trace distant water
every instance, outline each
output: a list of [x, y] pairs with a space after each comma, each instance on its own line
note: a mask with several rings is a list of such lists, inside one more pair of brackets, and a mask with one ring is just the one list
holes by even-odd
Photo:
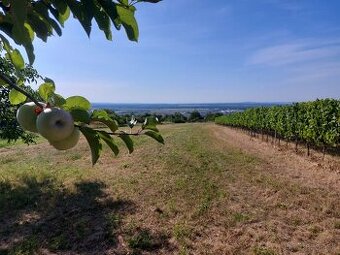
[[163, 115], [168, 114], [172, 114], [176, 112], [179, 112], [186, 115], [193, 111], [199, 111], [202, 115], [206, 115], [208, 113], [224, 113], [222, 114], [233, 112], [243, 111], [248, 108], [258, 107], [262, 106], [266, 106], [281, 105], [286, 103], [222, 103], [200, 104], [123, 104], [101, 103], [92, 103], [92, 109], [109, 109], [115, 111], [118, 115], [131, 114], [136, 114], [136, 115], [148, 113], [153, 114], [159, 114]]

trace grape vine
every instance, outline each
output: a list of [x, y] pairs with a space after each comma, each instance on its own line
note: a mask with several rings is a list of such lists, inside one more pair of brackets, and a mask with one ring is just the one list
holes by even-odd
[[251, 108], [243, 112], [234, 113], [215, 118], [216, 123], [246, 130], [253, 134], [261, 134], [263, 139], [266, 134], [268, 140], [269, 135], [273, 137], [273, 142], [279, 142], [283, 139], [287, 141], [294, 141], [297, 149], [298, 143], [304, 143], [307, 147], [309, 156], [311, 146], [321, 149], [324, 151], [328, 149], [334, 149], [338, 150], [340, 146], [340, 100], [332, 99], [323, 99], [310, 102], [295, 103], [291, 105], [268, 107]]

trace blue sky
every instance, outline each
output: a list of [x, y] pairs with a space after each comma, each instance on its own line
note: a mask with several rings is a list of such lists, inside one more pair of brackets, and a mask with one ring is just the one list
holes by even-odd
[[48, 44], [35, 40], [36, 61], [35, 66], [41, 74], [55, 80], [58, 92], [64, 96], [83, 95], [93, 102], [132, 103], [183, 103], [236, 102], [252, 101], [263, 102], [302, 101], [328, 97], [340, 98], [340, 0], [216, 0], [212, 1], [194, 0], [165, 0], [157, 4], [137, 4], [137, 18], [140, 29], [140, 38], [138, 43], [128, 41], [123, 31], [114, 31], [114, 38], [112, 42], [106, 40], [103, 34], [94, 27], [90, 40], [76, 21], [69, 20], [65, 26], [63, 36], [49, 39]]

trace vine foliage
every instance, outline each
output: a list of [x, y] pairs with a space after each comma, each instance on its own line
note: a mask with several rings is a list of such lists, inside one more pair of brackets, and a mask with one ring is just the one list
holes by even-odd
[[215, 123], [235, 127], [240, 128], [257, 133], [271, 135], [279, 141], [282, 139], [289, 141], [295, 141], [296, 146], [300, 143], [306, 143], [308, 150], [308, 155], [310, 146], [321, 148], [325, 151], [325, 149], [339, 148], [340, 144], [340, 100], [332, 99], [323, 99], [310, 102], [295, 103], [291, 105], [281, 106], [252, 108], [245, 111], [222, 116], [215, 119]]

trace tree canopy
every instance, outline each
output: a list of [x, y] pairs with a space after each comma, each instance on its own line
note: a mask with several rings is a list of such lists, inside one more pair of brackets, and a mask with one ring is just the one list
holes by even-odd
[[[108, 40], [112, 40], [112, 34], [111, 30], [112, 24], [116, 30], [120, 30], [122, 26], [127, 34], [129, 40], [137, 41], [139, 36], [138, 26], [135, 17], [135, 4], [142, 2], [156, 3], [161, 0], [119, 0], [115, 1], [111, 0], [0, 0], [0, 31], [13, 40], [18, 45], [22, 45], [26, 50], [30, 64], [34, 62], [35, 57], [34, 53], [33, 40], [37, 37], [46, 42], [49, 37], [55, 34], [61, 36], [63, 27], [66, 20], [71, 16], [79, 21], [87, 35], [90, 36], [93, 20], [94, 20], [100, 30], [102, 30]], [[6, 38], [1, 32], [0, 37], [4, 44], [8, 42]]]

